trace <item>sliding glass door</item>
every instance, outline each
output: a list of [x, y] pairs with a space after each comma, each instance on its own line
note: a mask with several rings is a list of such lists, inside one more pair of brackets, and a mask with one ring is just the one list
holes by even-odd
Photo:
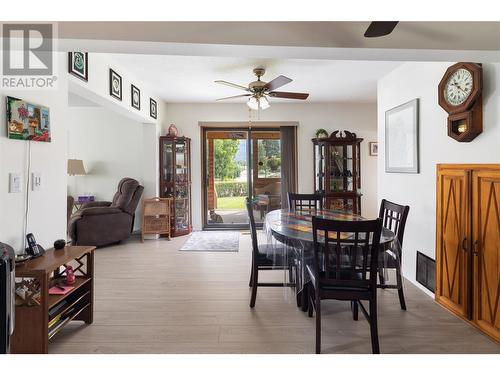
[[275, 129], [214, 129], [203, 129], [204, 145], [203, 153], [204, 209], [204, 228], [248, 228], [248, 217], [245, 202], [247, 197], [251, 199], [254, 215], [256, 222], [261, 224], [267, 211], [281, 207], [281, 160], [280, 131]]

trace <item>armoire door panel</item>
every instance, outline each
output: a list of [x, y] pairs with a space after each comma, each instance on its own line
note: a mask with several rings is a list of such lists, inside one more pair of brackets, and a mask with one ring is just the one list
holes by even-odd
[[438, 171], [437, 196], [437, 207], [436, 276], [436, 300], [459, 315], [467, 317], [470, 311], [468, 294], [469, 274], [468, 270], [470, 262], [469, 253], [471, 239], [470, 230], [470, 171], [458, 170], [448, 170], [444, 169]]
[[474, 193], [473, 202], [473, 222], [474, 234], [473, 239], [474, 243], [473, 254], [473, 285], [474, 307], [473, 317], [474, 321], [479, 327], [500, 341], [500, 305], [499, 301], [500, 291], [500, 177], [500, 171], [485, 171], [473, 172], [473, 189]]

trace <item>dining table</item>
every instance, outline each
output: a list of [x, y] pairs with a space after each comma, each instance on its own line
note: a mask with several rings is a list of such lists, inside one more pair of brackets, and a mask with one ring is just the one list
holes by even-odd
[[[293, 261], [296, 270], [295, 275], [290, 271], [290, 267], [285, 267], [284, 278], [284, 285], [294, 285], [296, 302], [298, 307], [306, 312], [308, 299], [306, 286], [309, 281], [305, 266], [313, 263], [313, 241], [312, 216], [330, 220], [353, 221], [371, 220], [360, 215], [345, 211], [322, 209], [302, 211], [279, 209], [267, 213], [263, 225], [263, 229], [267, 236], [268, 248], [267, 257], [271, 259], [277, 256], [286, 256], [285, 264], [289, 264]], [[379, 257], [383, 260], [379, 264], [379, 272], [383, 272], [384, 279], [387, 280], [387, 274], [384, 266], [387, 256], [391, 256], [396, 260], [396, 264], [400, 267], [401, 261], [400, 257], [401, 251], [398, 239], [393, 231], [383, 227], [381, 232]]]

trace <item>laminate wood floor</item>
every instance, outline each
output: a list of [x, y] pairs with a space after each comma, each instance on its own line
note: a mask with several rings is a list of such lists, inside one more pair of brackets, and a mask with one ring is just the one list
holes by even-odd
[[[135, 238], [123, 244], [95, 250], [95, 306], [94, 323], [88, 326], [79, 322], [72, 322], [53, 339], [49, 347], [50, 353], [314, 353], [314, 319], [299, 311], [292, 300], [285, 300], [283, 288], [259, 288], [255, 309], [249, 309], [250, 290], [248, 286], [251, 254], [250, 236], [242, 234], [240, 238], [240, 251], [236, 253], [178, 251], [188, 237], [175, 238], [171, 240], [150, 240], [142, 244]], [[468, 324], [437, 305], [432, 299], [409, 282], [404, 283], [408, 311], [400, 310], [396, 290], [379, 290], [379, 339], [382, 353], [500, 353], [500, 346]], [[361, 314], [358, 321], [352, 321], [348, 302], [326, 301], [322, 304], [322, 353], [371, 353], [369, 326]], [[259, 275], [259, 281], [283, 279], [283, 271], [269, 271]]]

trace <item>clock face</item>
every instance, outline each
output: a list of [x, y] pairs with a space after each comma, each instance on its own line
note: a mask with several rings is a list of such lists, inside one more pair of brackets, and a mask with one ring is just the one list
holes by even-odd
[[472, 92], [473, 86], [473, 77], [470, 71], [464, 68], [460, 68], [451, 75], [446, 84], [444, 90], [444, 96], [447, 102], [451, 105], [456, 106], [460, 105], [465, 102]]

